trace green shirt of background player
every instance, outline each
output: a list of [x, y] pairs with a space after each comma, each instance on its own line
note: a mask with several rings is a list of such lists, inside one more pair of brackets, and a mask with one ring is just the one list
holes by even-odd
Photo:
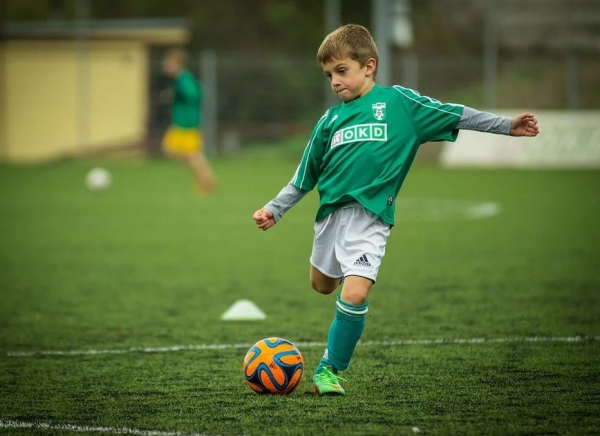
[[172, 125], [182, 129], [201, 129], [202, 122], [200, 109], [203, 99], [203, 91], [201, 85], [195, 78], [191, 72], [186, 69], [181, 69], [174, 78], [173, 87], [173, 94], [174, 96], [171, 109]]
[[173, 81], [170, 94], [171, 102], [171, 124], [163, 139], [163, 149], [167, 155], [186, 161], [193, 170], [197, 189], [202, 192], [211, 192], [215, 186], [215, 178], [208, 162], [203, 152], [203, 138], [201, 128], [201, 108], [203, 96], [202, 87], [191, 72], [185, 67], [187, 57], [185, 51], [174, 49], [168, 52], [163, 61], [163, 70]]
[[368, 307], [367, 297], [377, 275], [391, 227], [394, 223], [395, 201], [420, 145], [429, 141], [455, 141], [460, 128], [514, 136], [534, 136], [538, 134], [537, 119], [528, 112], [511, 118], [501, 117], [456, 104], [445, 104], [401, 86], [383, 87], [375, 83], [378, 60], [378, 50], [368, 29], [357, 25], [345, 25], [326, 36], [318, 51], [317, 59], [331, 85], [332, 90], [343, 102], [329, 109], [318, 121], [312, 132], [300, 163], [290, 183], [267, 205], [255, 212], [253, 217], [259, 229], [268, 230], [311, 189], [318, 187], [320, 202], [316, 217], [315, 234], [311, 259], [310, 281], [313, 288], [321, 294], [331, 294], [343, 280], [342, 291], [337, 299], [335, 317], [329, 331], [327, 347], [313, 377], [316, 394], [345, 394], [345, 390], [340, 386], [337, 373], [348, 368], [355, 346], [363, 331]]

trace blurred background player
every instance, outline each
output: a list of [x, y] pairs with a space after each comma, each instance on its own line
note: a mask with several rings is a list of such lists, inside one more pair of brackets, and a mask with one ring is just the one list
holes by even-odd
[[171, 99], [171, 124], [163, 139], [163, 149], [166, 154], [173, 158], [181, 159], [187, 162], [193, 170], [196, 186], [199, 191], [204, 193], [213, 192], [216, 182], [213, 172], [206, 157], [203, 152], [203, 138], [201, 128], [202, 119], [201, 108], [203, 97], [202, 87], [191, 72], [186, 68], [187, 58], [186, 51], [179, 49], [170, 49], [163, 59], [163, 72], [173, 79], [172, 88], [165, 94], [163, 94], [163, 99]]

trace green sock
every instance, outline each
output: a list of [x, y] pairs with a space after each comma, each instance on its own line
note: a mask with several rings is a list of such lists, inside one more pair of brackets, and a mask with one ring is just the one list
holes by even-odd
[[326, 351], [316, 371], [317, 373], [325, 366], [332, 367], [334, 372], [346, 370], [348, 367], [356, 345], [360, 338], [365, 325], [366, 315], [368, 311], [368, 301], [361, 305], [355, 305], [342, 301], [339, 296], [337, 299], [335, 317], [330, 328]]

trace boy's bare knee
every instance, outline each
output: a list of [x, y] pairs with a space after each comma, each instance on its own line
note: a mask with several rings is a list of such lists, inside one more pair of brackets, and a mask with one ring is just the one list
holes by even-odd
[[360, 305], [364, 304], [367, 300], [368, 293], [354, 290], [348, 292], [344, 292], [341, 297], [342, 301], [354, 305]]
[[325, 275], [313, 267], [311, 267], [310, 276], [310, 282], [313, 289], [318, 292], [325, 295], [330, 294], [337, 288], [340, 282], [340, 279], [331, 278]]
[[331, 284], [333, 283], [325, 283], [317, 281], [311, 279], [311, 285], [313, 289], [319, 293], [327, 295], [327, 294], [331, 294], [337, 287], [337, 283]]
[[364, 304], [367, 300], [370, 289], [373, 283], [372, 280], [357, 276], [348, 276], [345, 280], [344, 286], [341, 293], [341, 298], [344, 302], [355, 305], [359, 305]]

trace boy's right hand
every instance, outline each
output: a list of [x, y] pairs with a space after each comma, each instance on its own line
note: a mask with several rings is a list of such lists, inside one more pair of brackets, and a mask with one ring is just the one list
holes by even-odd
[[254, 212], [253, 218], [258, 228], [266, 231], [274, 225], [276, 224], [273, 214], [270, 210], [266, 209], [261, 209]]

